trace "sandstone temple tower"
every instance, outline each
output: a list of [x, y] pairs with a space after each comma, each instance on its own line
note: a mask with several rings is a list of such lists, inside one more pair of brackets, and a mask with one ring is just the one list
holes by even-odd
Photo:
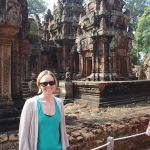
[[119, 77], [128, 77], [131, 72], [131, 62], [130, 58], [131, 46], [131, 41], [133, 37], [131, 26], [129, 25], [130, 19], [130, 14], [128, 10], [123, 10], [124, 2], [121, 0], [96, 0], [94, 1], [90, 0], [86, 5], [85, 9], [86, 13], [85, 15], [81, 15], [79, 21], [79, 25], [77, 30], [76, 41], [77, 45], [77, 50], [79, 54], [79, 60], [80, 74], [85, 77], [89, 76], [97, 80], [113, 80]]
[[121, 0], [91, 0], [84, 2], [84, 7], [82, 1], [78, 0], [60, 0], [58, 2], [58, 6], [54, 6], [53, 17], [47, 14], [44, 24], [44, 39], [48, 41], [53, 41], [54, 45], [56, 45], [57, 69], [59, 73], [64, 72], [67, 67], [69, 67], [74, 77], [87, 78], [91, 80], [97, 81], [112, 80], [119, 80], [124, 78], [128, 78], [131, 73], [131, 60], [130, 56], [131, 52], [131, 42], [133, 38], [132, 27], [130, 24], [130, 14], [129, 10], [124, 10], [123, 7], [125, 3]]
[[[63, 1], [65, 0], [60, 0], [59, 2], [58, 0], [58, 5], [54, 7], [53, 17], [49, 16], [47, 12], [47, 14], [44, 24], [46, 28], [44, 35], [46, 35], [47, 33], [48, 38], [45, 38], [45, 39], [54, 43], [56, 49], [57, 63], [56, 68], [55, 68], [60, 74], [66, 72], [66, 68], [68, 67], [71, 69], [72, 73], [77, 74], [79, 70], [79, 66], [77, 49], [75, 44], [76, 36], [76, 30], [78, 25], [79, 19], [80, 14], [84, 14], [84, 10], [82, 5], [82, 1], [78, 0], [79, 1], [72, 1], [74, 0], [68, 1], [70, 0]], [[55, 48], [50, 48], [53, 49]]]
[[[0, 131], [4, 128], [9, 128], [9, 129], [16, 125], [17, 124], [10, 125], [10, 122], [14, 120], [20, 120], [15, 118], [18, 116], [18, 110], [15, 108], [13, 99], [18, 96], [20, 95], [22, 79], [24, 72], [23, 67], [24, 69], [24, 62], [28, 48], [28, 34], [29, 30], [28, 25], [28, 5], [26, 0], [1, 0], [0, 3], [0, 107], [1, 111], [0, 120], [2, 119], [2, 120], [0, 124]], [[11, 117], [15, 117], [12, 119], [7, 119], [7, 117], [9, 118]]]
[[20, 90], [21, 86], [22, 75], [24, 74], [23, 65], [24, 57], [27, 51], [28, 45], [28, 34], [29, 30], [28, 21], [28, 5], [26, 0], [15, 0], [11, 1], [1, 0], [0, 5], [0, 99], [4, 100], [8, 100], [12, 99], [12, 96], [18, 94]]

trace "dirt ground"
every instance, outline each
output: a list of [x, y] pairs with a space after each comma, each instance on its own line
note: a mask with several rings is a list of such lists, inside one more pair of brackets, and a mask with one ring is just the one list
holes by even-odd
[[102, 124], [108, 122], [114, 122], [115, 120], [119, 120], [124, 118], [128, 118], [138, 116], [142, 114], [149, 114], [150, 112], [150, 100], [148, 101], [140, 102], [138, 103], [134, 103], [123, 105], [116, 106], [103, 108], [98, 108], [92, 107], [86, 104], [74, 104], [72, 103], [65, 105], [65, 113], [67, 118], [72, 118], [71, 120], [67, 119], [67, 124], [70, 125], [74, 125], [79, 123], [83, 123], [83, 121], [88, 121], [92, 123], [98, 123]]

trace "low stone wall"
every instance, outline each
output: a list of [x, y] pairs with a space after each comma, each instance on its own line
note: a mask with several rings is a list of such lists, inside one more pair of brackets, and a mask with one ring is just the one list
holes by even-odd
[[85, 102], [98, 107], [103, 106], [114, 105], [118, 104], [122, 104], [140, 101], [146, 100], [150, 99], [150, 94], [149, 90], [150, 84], [150, 80], [137, 80], [133, 81], [104, 81], [100, 82], [88, 81], [73, 81], [74, 85], [73, 84], [74, 98], [79, 102]]
[[[95, 124], [89, 123], [88, 121], [84, 122], [77, 126], [67, 126], [67, 131], [68, 137], [70, 144], [70, 148], [69, 146], [68, 150], [89, 150], [98, 146], [105, 144], [108, 136], [111, 136], [115, 138], [122, 137], [126, 136], [140, 133], [145, 132], [147, 127], [149, 118], [149, 114], [140, 114], [142, 115], [135, 116], [131, 118], [125, 118], [121, 120], [118, 120], [113, 123], [109, 123], [109, 122], [102, 125], [97, 123]], [[116, 141], [114, 146], [114, 150], [148, 150], [148, 146], [150, 149], [150, 137], [149, 137], [145, 135], [141, 135], [143, 136], [139, 136], [119, 141]], [[0, 149], [5, 150], [17, 150], [18, 148], [18, 131], [11, 131], [13, 132], [1, 133], [0, 136]], [[66, 116], [66, 122], [70, 121], [69, 120], [69, 116]], [[100, 150], [106, 150], [106, 148], [104, 148]]]

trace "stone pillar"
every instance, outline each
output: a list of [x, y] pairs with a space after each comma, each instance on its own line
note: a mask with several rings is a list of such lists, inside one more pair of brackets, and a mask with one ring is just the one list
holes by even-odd
[[94, 55], [94, 53], [92, 53], [92, 73], [96, 72], [95, 71], [95, 63], [93, 62], [95, 62], [94, 58], [95, 60]]
[[62, 67], [61, 62], [61, 54], [60, 50], [57, 50], [57, 59], [58, 63], [57, 74], [59, 70], [60, 72], [61, 68], [61, 65]]
[[113, 60], [112, 64], [113, 72], [116, 73], [116, 62], [117, 64], [116, 59], [116, 53], [114, 52], [112, 52], [112, 60]]
[[63, 63], [62, 61], [63, 69], [64, 72], [68, 66], [69, 68], [68, 64], [70, 63], [68, 61], [70, 60], [65, 58], [68, 58], [69, 56], [68, 50], [69, 46], [67, 42], [64, 42], [63, 47], [62, 56], [63, 60], [62, 58]]
[[0, 25], [0, 70], [1, 74], [0, 79], [0, 106], [4, 101], [8, 101], [5, 103], [9, 103], [9, 99], [10, 100], [12, 99], [11, 90], [11, 83], [12, 85], [11, 76], [11, 48], [14, 38], [18, 32], [19, 31], [19, 27], [8, 25]]
[[26, 71], [25, 78], [28, 78], [30, 76], [29, 71], [29, 60], [30, 56], [28, 54], [25, 59], [25, 63], [26, 69], [25, 67]]
[[29, 44], [28, 40], [21, 40], [19, 44], [20, 58], [20, 63], [21, 69], [20, 67], [21, 71], [21, 82], [22, 80], [25, 76], [26, 72], [25, 71], [26, 66], [25, 68], [26, 65], [25, 62], [25, 59], [29, 49], [28, 48], [28, 44]]
[[130, 55], [131, 54], [127, 53], [127, 60], [126, 58], [127, 64], [127, 72], [128, 74], [131, 73], [131, 61], [130, 63], [131, 60]]
[[[38, 63], [41, 64], [41, 54], [39, 52], [38, 57]], [[37, 65], [38, 67], [37, 72], [38, 70], [38, 72], [37, 76], [41, 71], [41, 65]]]
[[83, 75], [83, 58], [80, 52], [79, 54], [79, 72], [81, 75], [82, 77]]
[[1, 59], [1, 63], [0, 61], [1, 65], [0, 72], [1, 72], [0, 83], [0, 98], [3, 98], [9, 100], [11, 99], [11, 46], [9, 45], [0, 45], [0, 51]]
[[86, 74], [86, 59], [85, 58], [81, 58], [83, 59], [83, 75], [85, 78]]
[[60, 98], [62, 98], [65, 104], [68, 103], [72, 102], [73, 101], [72, 97], [73, 99], [73, 85], [72, 81], [61, 81], [59, 82], [60, 94]]
[[117, 74], [117, 61], [116, 52], [112, 52], [112, 60], [113, 60], [112, 65], [113, 71], [112, 69], [113, 76], [114, 81], [118, 75]]

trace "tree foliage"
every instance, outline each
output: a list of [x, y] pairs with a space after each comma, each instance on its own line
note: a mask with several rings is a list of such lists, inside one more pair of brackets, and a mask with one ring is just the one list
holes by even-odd
[[150, 52], [150, 6], [146, 8], [145, 7], [144, 14], [138, 19], [137, 23], [137, 27], [135, 35], [135, 42], [140, 50], [141, 51], [145, 52], [146, 54], [149, 50]]
[[139, 18], [137, 22], [137, 26], [136, 31], [134, 35], [134, 40], [132, 44], [133, 45], [132, 54], [134, 54], [136, 52], [142, 52], [143, 54], [147, 54], [150, 50], [150, 6], [146, 8], [145, 9], [143, 15]]
[[27, 0], [28, 2], [29, 15], [37, 13], [38, 14], [44, 14], [44, 13], [47, 8], [47, 2], [46, 4], [45, 0]]
[[136, 22], [139, 17], [141, 17], [142, 13], [143, 15], [144, 9], [148, 6], [150, 6], [150, 4], [149, 0], [124, 0], [125, 4], [125, 8], [128, 9], [129, 9], [131, 16], [131, 22], [134, 26], [135, 27]]
[[30, 24], [30, 35], [38, 35], [38, 27], [35, 21], [33, 19]]

